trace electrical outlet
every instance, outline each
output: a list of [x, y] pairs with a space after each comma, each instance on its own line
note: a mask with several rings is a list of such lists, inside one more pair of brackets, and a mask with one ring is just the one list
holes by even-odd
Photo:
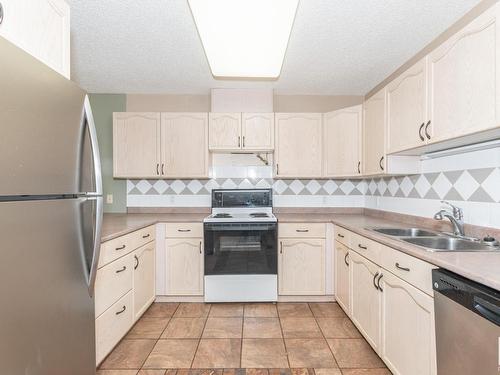
[[106, 203], [109, 204], [113, 204], [113, 194], [107, 194], [106, 199]]

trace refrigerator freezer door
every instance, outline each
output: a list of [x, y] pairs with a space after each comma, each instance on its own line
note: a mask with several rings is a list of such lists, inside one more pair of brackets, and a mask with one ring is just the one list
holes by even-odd
[[89, 253], [92, 248], [93, 224], [88, 222], [96, 202], [85, 198], [71, 199], [7, 202], [0, 203], [0, 248], [1, 252], [0, 273], [2, 280], [0, 287], [1, 304], [0, 313], [0, 374], [67, 375], [87, 375], [95, 373], [95, 363], [94, 302], [89, 293], [89, 276], [93, 255]]
[[1, 84], [0, 97], [0, 124], [2, 131], [0, 138], [0, 173], [2, 180], [0, 187], [0, 196], [27, 195], [75, 194], [81, 192], [80, 170], [84, 141], [84, 103], [86, 93], [73, 82], [68, 80], [0, 36], [0, 80]]

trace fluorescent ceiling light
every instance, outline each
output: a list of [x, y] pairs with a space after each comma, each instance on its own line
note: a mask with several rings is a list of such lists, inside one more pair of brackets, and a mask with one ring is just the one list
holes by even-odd
[[212, 73], [216, 77], [261, 78], [277, 78], [280, 74], [287, 46], [299, 0], [188, 0]]

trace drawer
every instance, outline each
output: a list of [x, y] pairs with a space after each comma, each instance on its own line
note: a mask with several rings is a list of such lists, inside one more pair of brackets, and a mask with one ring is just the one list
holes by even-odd
[[326, 225], [323, 223], [281, 223], [278, 228], [279, 234], [278, 232], [279, 237], [286, 238], [296, 237], [299, 238], [326, 238]]
[[151, 241], [155, 240], [155, 225], [147, 227], [105, 242], [101, 244], [101, 252], [99, 262], [99, 268], [138, 248]]
[[95, 316], [97, 317], [110, 307], [124, 295], [133, 288], [133, 278], [134, 254], [131, 253], [124, 257], [112, 262], [101, 268], [97, 272], [95, 286]]
[[335, 226], [335, 231], [334, 229], [335, 236], [335, 240], [336, 240], [346, 246], [349, 247], [351, 246], [351, 232], [344, 228], [339, 226]]
[[166, 223], [166, 238], [203, 238], [203, 223]]
[[397, 250], [384, 246], [381, 258], [381, 266], [400, 278], [431, 296], [433, 295], [432, 282], [432, 269], [437, 268], [431, 264]]
[[111, 351], [114, 347], [132, 326], [134, 321], [133, 310], [133, 291], [130, 291], [107, 310], [99, 317], [96, 320], [95, 331], [96, 329], [96, 363], [99, 364]]
[[379, 265], [381, 256], [382, 246], [380, 243], [373, 241], [367, 238], [351, 232], [350, 235], [350, 248], [366, 258]]

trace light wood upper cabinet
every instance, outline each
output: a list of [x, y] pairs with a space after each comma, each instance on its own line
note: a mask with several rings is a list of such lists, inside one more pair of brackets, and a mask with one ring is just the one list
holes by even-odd
[[202, 238], [166, 238], [166, 260], [167, 278], [166, 287], [168, 295], [179, 295], [192, 296], [196, 295], [200, 296], [203, 295], [203, 279], [204, 271], [203, 266], [204, 262], [203, 253], [203, 242]]
[[0, 24], [0, 35], [40, 60], [53, 69], [67, 78], [70, 79], [70, 7], [64, 0], [2, 0], [4, 15], [3, 20]]
[[478, 17], [468, 25], [428, 55], [429, 65], [428, 81], [429, 89], [429, 119], [434, 127], [431, 142], [436, 142], [496, 127], [499, 121], [500, 107], [500, 26], [498, 22], [499, 5], [497, 4]]
[[373, 348], [378, 351], [380, 345], [381, 337], [380, 321], [381, 317], [381, 298], [379, 290], [375, 286], [375, 282], [376, 276], [379, 272], [379, 267], [375, 264], [363, 257], [352, 251], [349, 253], [351, 272], [351, 283], [352, 293], [351, 306], [352, 320]]
[[347, 247], [339, 242], [335, 240], [335, 270], [334, 274], [335, 280], [335, 287], [336, 295], [335, 293], [336, 300], [346, 312], [350, 312], [350, 293], [349, 256], [349, 251]]
[[303, 238], [291, 239], [280, 239], [279, 260], [278, 268], [279, 280], [279, 295], [325, 295], [325, 276], [326, 272], [325, 263], [325, 239], [319, 239]]
[[432, 124], [428, 122], [427, 109], [427, 92], [426, 59], [424, 58], [393, 81], [387, 87], [387, 152], [391, 153], [409, 149], [423, 145], [429, 140], [432, 133]]
[[280, 178], [289, 177], [322, 177], [322, 115], [319, 113], [275, 113], [275, 176]]
[[361, 174], [361, 159], [362, 155], [361, 151], [362, 141], [362, 106], [359, 105], [324, 114], [323, 123], [324, 177], [356, 176]]
[[114, 177], [139, 178], [152, 178], [160, 176], [160, 113], [143, 113], [125, 112], [125, 113], [113, 113], [113, 153]]
[[241, 148], [242, 143], [241, 134], [241, 113], [209, 113], [209, 146], [210, 150], [229, 151]]
[[241, 142], [242, 149], [252, 151], [272, 151], [274, 148], [274, 113], [243, 113], [242, 116], [242, 144]]
[[379, 174], [384, 173], [385, 169], [385, 89], [382, 89], [367, 100], [364, 105], [363, 148], [363, 170], [365, 175]]
[[388, 272], [384, 272], [384, 276], [381, 280], [382, 294], [382, 335], [381, 356], [387, 364], [392, 373], [398, 375], [436, 375], [436, 354], [434, 320], [434, 299]]
[[172, 178], [203, 178], [208, 176], [209, 163], [208, 142], [208, 117], [207, 113], [162, 113], [161, 118], [161, 172], [163, 177]]
[[156, 295], [155, 288], [155, 250], [156, 242], [152, 241], [146, 245], [136, 250], [134, 254], [134, 267], [133, 274], [134, 296], [134, 316], [136, 320], [143, 314], [154, 300]]

